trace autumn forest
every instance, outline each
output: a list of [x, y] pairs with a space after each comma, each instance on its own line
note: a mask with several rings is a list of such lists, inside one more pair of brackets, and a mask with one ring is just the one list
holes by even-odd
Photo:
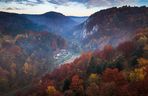
[[21, 14], [5, 12], [0, 12], [0, 96], [148, 96], [148, 7], [144, 6], [139, 7], [123, 6], [121, 7], [113, 7], [101, 10], [95, 13], [90, 16], [79, 17], [73, 16], [66, 16], [61, 13], [51, 11], [46, 13], [37, 15], [33, 14]]

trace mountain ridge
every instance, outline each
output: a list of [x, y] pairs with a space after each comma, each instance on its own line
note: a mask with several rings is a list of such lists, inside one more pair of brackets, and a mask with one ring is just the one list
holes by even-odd
[[[99, 11], [93, 14], [83, 23], [79, 26], [78, 26], [79, 28], [74, 30], [72, 35], [76, 37], [74, 38], [78, 38], [82, 43], [82, 46], [86, 47], [86, 49], [88, 49], [103, 48], [104, 45], [109, 44], [115, 46], [117, 46], [113, 44], [118, 44], [117, 41], [123, 42], [121, 41], [129, 40], [134, 33], [135, 32], [140, 28], [143, 28], [148, 27], [148, 8], [144, 6], [142, 7], [132, 7], [125, 6], [121, 7], [118, 7], [120, 8], [115, 7]], [[73, 34], [78, 34], [76, 35]]]

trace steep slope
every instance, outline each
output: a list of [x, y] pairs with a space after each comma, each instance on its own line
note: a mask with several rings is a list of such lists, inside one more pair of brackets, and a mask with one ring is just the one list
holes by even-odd
[[119, 42], [123, 42], [123, 41], [131, 39], [136, 29], [148, 27], [148, 8], [146, 7], [132, 7], [122, 6], [124, 7], [116, 8], [116, 7], [104, 10], [99, 11], [92, 15], [81, 25], [75, 30], [74, 31], [73, 35], [81, 41], [82, 45], [86, 50], [90, 49], [103, 48], [104, 45], [109, 44], [113, 45], [114, 46], [118, 45]]
[[0, 40], [0, 75], [1, 73], [0, 82], [0, 95], [2, 96], [7, 93], [13, 91], [17, 89], [23, 88], [24, 86], [28, 86], [31, 82], [41, 77], [44, 73], [49, 72], [54, 69], [57, 65], [56, 66], [56, 61], [54, 58], [54, 53], [56, 50], [60, 50], [66, 48], [67, 48], [66, 43], [66, 41], [60, 36], [56, 35], [52, 33], [46, 32], [26, 32], [28, 33], [18, 34], [16, 36], [6, 35], [1, 35]]
[[73, 61], [74, 62], [64, 64], [55, 69], [51, 72], [45, 75], [42, 79], [37, 82], [39, 83], [34, 83], [34, 85], [26, 94], [23, 89], [21, 94], [21, 91], [19, 95], [20, 96], [35, 96], [48, 96], [138, 96], [142, 94], [143, 96], [147, 96], [148, 94], [148, 81], [148, 29], [143, 29], [137, 32], [137, 33], [131, 41], [127, 41], [122, 43], [117, 46], [119, 47], [114, 48], [111, 46], [105, 46], [103, 50], [99, 50], [92, 52], [87, 52], [83, 54], [78, 58]]

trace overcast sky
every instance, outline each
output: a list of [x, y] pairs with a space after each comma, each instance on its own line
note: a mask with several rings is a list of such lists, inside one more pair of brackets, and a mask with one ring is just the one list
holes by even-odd
[[118, 7], [126, 5], [135, 6], [141, 6], [145, 5], [148, 6], [148, 0], [0, 0], [0, 11], [11, 12], [19, 13], [32, 14], [42, 14], [46, 12], [53, 11], [59, 12], [65, 14], [63, 15], [78, 16], [88, 16], [99, 10], [108, 8], [113, 7]]

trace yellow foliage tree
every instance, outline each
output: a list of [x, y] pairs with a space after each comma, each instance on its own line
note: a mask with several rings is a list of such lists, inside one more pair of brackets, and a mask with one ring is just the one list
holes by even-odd
[[148, 59], [142, 58], [141, 58], [137, 60], [140, 66], [143, 66], [148, 65]]
[[129, 78], [131, 81], [135, 81], [144, 80], [146, 74], [144, 70], [144, 67], [140, 68], [133, 69], [135, 70], [133, 71], [129, 74]]
[[96, 74], [92, 73], [91, 75], [90, 73], [89, 79], [89, 83], [99, 83], [99, 76]]
[[48, 86], [47, 88], [47, 92], [49, 96], [52, 96], [57, 92], [54, 86]]

